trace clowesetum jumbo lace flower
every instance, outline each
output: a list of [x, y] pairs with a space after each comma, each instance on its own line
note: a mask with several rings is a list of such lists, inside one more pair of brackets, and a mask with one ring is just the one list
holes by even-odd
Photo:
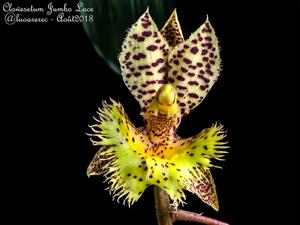
[[109, 103], [105, 102], [98, 112], [97, 123], [90, 126], [93, 132], [91, 139], [92, 143], [101, 147], [91, 162], [87, 170], [87, 176], [103, 174], [113, 197], [118, 200], [123, 199], [129, 206], [139, 199], [146, 188], [151, 185], [156, 185], [165, 190], [170, 197], [175, 208], [187, 198], [183, 190], [190, 191], [198, 196], [206, 203], [217, 211], [219, 207], [216, 189], [210, 170], [211, 167], [220, 167], [212, 164], [212, 159], [222, 160], [227, 146], [223, 139], [225, 135], [221, 125], [214, 124], [193, 137], [185, 138], [180, 138], [176, 133], [182, 117], [188, 114], [201, 103], [218, 77], [220, 69], [220, 57], [218, 43], [215, 33], [208, 19], [186, 40], [184, 40], [175, 10], [164, 27], [159, 31], [147, 10], [131, 28], [124, 41], [119, 59], [124, 82], [141, 107], [141, 114], [144, 118], [145, 124], [143, 128], [136, 128], [129, 120], [122, 105], [112, 99]]

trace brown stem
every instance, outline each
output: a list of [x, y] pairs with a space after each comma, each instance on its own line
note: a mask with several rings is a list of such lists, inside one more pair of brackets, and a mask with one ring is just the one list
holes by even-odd
[[220, 221], [204, 216], [203, 216], [199, 214], [187, 211], [181, 210], [175, 211], [171, 211], [170, 206], [170, 202], [168, 194], [162, 189], [157, 186], [154, 186], [154, 191], [155, 203], [156, 213], [158, 224], [159, 225], [173, 225], [173, 222], [180, 221], [186, 221], [195, 222], [207, 225], [228, 225], [230, 224]]
[[207, 225], [228, 225], [230, 224], [220, 221], [204, 216], [201, 215], [196, 213], [180, 210], [178, 211], [172, 211], [171, 213], [173, 221], [173, 222], [178, 221], [188, 221], [201, 223]]
[[173, 225], [173, 222], [172, 217], [170, 213], [170, 203], [168, 194], [162, 189], [157, 186], [154, 186], [154, 191], [155, 203], [156, 213], [158, 224], [159, 225]]

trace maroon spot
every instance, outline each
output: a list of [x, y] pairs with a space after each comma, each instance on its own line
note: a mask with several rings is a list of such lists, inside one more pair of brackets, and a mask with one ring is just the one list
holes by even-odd
[[142, 42], [146, 39], [143, 37], [139, 36], [137, 39], [138, 42]]
[[129, 69], [132, 73], [133, 72], [135, 71], [135, 67], [134, 69], [133, 67]]
[[201, 53], [201, 55], [206, 55], [208, 52], [208, 50], [204, 49], [203, 49]]
[[156, 83], [161, 84], [165, 84], [166, 83], [165, 80], [158, 80], [158, 82]]
[[182, 46], [186, 49], [190, 47], [187, 45]]
[[212, 47], [212, 43], [207, 43], [206, 45], [208, 49], [211, 49]]
[[202, 67], [203, 65], [203, 64], [198, 62], [196, 65], [199, 67]]
[[205, 37], [205, 40], [210, 41], [212, 41], [212, 38], [210, 37]]
[[151, 66], [154, 67], [158, 66], [158, 63], [156, 62], [154, 63], [152, 63]]
[[179, 61], [178, 60], [174, 60], [174, 64], [179, 65]]
[[138, 95], [137, 98], [140, 99], [142, 98], [142, 95]]
[[125, 56], [125, 60], [128, 60], [131, 54], [130, 52], [127, 52]]
[[185, 58], [183, 58], [183, 61], [187, 64], [191, 64], [193, 62], [189, 59]]
[[212, 31], [210, 28], [206, 27], [207, 28], [203, 28], [202, 31], [204, 33], [211, 33]]
[[177, 75], [177, 79], [181, 81], [184, 81], [185, 79], [185, 78], [179, 75], [178, 77]]
[[210, 52], [209, 57], [213, 58], [214, 57], [214, 53], [211, 53]]
[[198, 75], [199, 78], [203, 80], [203, 81], [207, 83], [211, 81], [210, 80], [202, 75]]
[[126, 74], [126, 77], [129, 78], [131, 77], [131, 74]]
[[181, 114], [185, 114], [185, 109], [183, 108], [181, 108]]
[[164, 67], [161, 67], [158, 71], [158, 73], [162, 73], [166, 71], [166, 67], [162, 66]]
[[208, 62], [209, 61], [208, 57], [203, 57], [202, 60]]
[[178, 53], [177, 56], [178, 58], [182, 58], [184, 56], [182, 54]]
[[192, 49], [190, 50], [193, 54], [197, 54], [199, 50], [198, 49], [197, 47], [192, 47], [194, 48], [190, 48]]
[[150, 71], [148, 71], [147, 70], [146, 75], [152, 76], [154, 74]]
[[192, 69], [196, 69], [196, 66], [192, 65], [187, 66]]
[[138, 88], [138, 86], [137, 85], [133, 85], [132, 88], [132, 90], [134, 90]]
[[151, 23], [152, 22], [148, 22], [146, 23], [142, 23], [142, 25], [146, 30], [148, 27], [149, 25], [150, 27]]
[[173, 78], [169, 77], [168, 80], [169, 82], [174, 83], [175, 81]]
[[155, 51], [158, 47], [155, 45], [151, 45], [146, 48], [146, 49], [150, 51]]
[[145, 88], [146, 86], [147, 88], [147, 84], [142, 84], [141, 86]]
[[213, 65], [215, 64], [215, 61], [213, 60], [208, 61]]
[[189, 93], [188, 96], [192, 98], [199, 98], [199, 96], [197, 94], [193, 93]]
[[211, 69], [211, 66], [208, 62], [205, 66], [206, 68]]
[[177, 73], [176, 69], [174, 72], [173, 70], [173, 75], [176, 75]]
[[181, 71], [184, 72], [188, 72], [188, 70], [183, 67], [181, 67]]
[[154, 32], [153, 37], [158, 37], [158, 36], [157, 32]]
[[210, 69], [206, 69], [206, 73], [210, 75], [211, 77], [213, 74], [213, 73]]
[[133, 34], [131, 37], [131, 38], [136, 39], [137, 39], [138, 35], [137, 34]]
[[206, 73], [202, 70], [200, 70], [199, 72], [200, 74], [204, 74]]
[[195, 74], [191, 72], [190, 73], [189, 71], [188, 76], [193, 77], [195, 76]]
[[130, 61], [125, 64], [126, 68], [129, 68], [130, 66], [130, 65], [134, 64]]
[[145, 69], [145, 67], [141, 65], [142, 66], [138, 66], [138, 69], [141, 70]]
[[191, 85], [195, 85], [196, 86], [200, 84], [196, 81], [189, 81], [188, 84]]
[[180, 97], [183, 97], [185, 95], [182, 93], [178, 93], [179, 98]]
[[132, 74], [136, 77], [137, 77], [141, 75], [141, 73], [137, 72], [136, 72]]
[[141, 58], [146, 58], [146, 55], [144, 53], [140, 53], [137, 55]]
[[186, 104], [182, 102], [178, 104], [180, 105], [178, 106], [182, 106], [182, 107], [186, 106]]
[[217, 49], [214, 47], [213, 46], [212, 51], [215, 51]]
[[161, 41], [162, 40], [159, 39], [155, 40], [155, 43], [160, 43]]
[[193, 44], [197, 44], [197, 40], [195, 39], [193, 39], [192, 42]]
[[164, 61], [164, 59], [162, 58], [160, 58], [155, 62], [159, 63], [163, 63]]
[[139, 60], [141, 58], [137, 55], [134, 55], [133, 58], [135, 60]]
[[199, 42], [200, 42], [204, 39], [202, 37], [198, 37]]
[[158, 48], [161, 50], [165, 48], [165, 44], [164, 44]]
[[186, 90], [188, 88], [184, 86], [177, 85], [176, 87], [181, 90]]
[[155, 90], [149, 90], [148, 93], [152, 94], [156, 92]]
[[201, 90], [205, 90], [207, 88], [205, 86], [201, 85], [200, 88]]
[[142, 34], [143, 36], [148, 37], [152, 35], [152, 32], [150, 31], [143, 31]]

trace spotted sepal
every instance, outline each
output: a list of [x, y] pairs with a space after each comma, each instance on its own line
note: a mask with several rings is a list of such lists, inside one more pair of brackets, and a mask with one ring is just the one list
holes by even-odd
[[88, 177], [96, 175], [101, 175], [103, 171], [102, 172], [102, 167], [105, 165], [106, 161], [105, 157], [101, 155], [101, 151], [102, 152], [109, 148], [109, 146], [104, 146], [99, 149], [90, 163], [87, 169], [87, 175]]
[[205, 203], [211, 206], [214, 210], [219, 211], [219, 203], [216, 190], [216, 186], [213, 179], [212, 175], [209, 169], [202, 169], [203, 176], [192, 185], [192, 189], [193, 189], [195, 194]]
[[103, 108], [98, 110], [99, 118], [96, 118], [97, 123], [90, 126], [93, 132], [94, 133], [90, 134], [93, 145], [100, 146], [100, 150], [96, 154], [89, 166], [87, 170], [87, 175], [90, 176], [103, 174], [106, 179], [105, 181], [109, 184], [109, 190], [114, 199], [120, 200], [119, 199], [123, 198], [123, 203], [129, 206], [138, 200], [147, 186], [146, 182], [145, 159], [141, 154], [146, 147], [144, 142], [147, 137], [140, 133], [140, 130], [135, 128], [129, 120], [121, 104], [112, 100], [112, 104], [104, 103]]
[[168, 43], [167, 43], [158, 30], [147, 9], [147, 10], [131, 28], [128, 33], [123, 43], [121, 52], [119, 57], [119, 61], [121, 66], [122, 76], [125, 83], [128, 88], [139, 103], [141, 107], [141, 114], [145, 112], [151, 101], [154, 97], [156, 92], [165, 81], [167, 69], [167, 59], [169, 51]]
[[217, 38], [214, 30], [207, 18], [204, 24], [193, 33], [191, 35], [188, 40], [178, 45], [170, 52], [169, 61], [169, 65], [168, 82], [173, 84], [176, 88], [178, 92], [178, 102], [182, 115], [189, 114], [190, 111], [201, 103], [219, 76], [220, 68], [220, 63], [221, 63]]
[[165, 38], [169, 45], [172, 48], [181, 43], [185, 40], [184, 39], [179, 21], [178, 20], [176, 9], [175, 9], [163, 27], [160, 31], [160, 32], [164, 38]]

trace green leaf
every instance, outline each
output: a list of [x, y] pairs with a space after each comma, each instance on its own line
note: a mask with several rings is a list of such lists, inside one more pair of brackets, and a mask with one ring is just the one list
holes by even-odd
[[153, 18], [159, 29], [162, 27], [175, 7], [175, 0], [79, 0], [83, 4], [82, 8], [93, 8], [94, 12], [81, 12], [85, 19], [92, 15], [93, 22], [84, 19], [83, 26], [85, 31], [99, 56], [103, 58], [113, 71], [120, 75], [121, 73], [118, 61], [118, 56], [121, 51], [121, 46], [128, 29], [143, 13], [148, 7]]

